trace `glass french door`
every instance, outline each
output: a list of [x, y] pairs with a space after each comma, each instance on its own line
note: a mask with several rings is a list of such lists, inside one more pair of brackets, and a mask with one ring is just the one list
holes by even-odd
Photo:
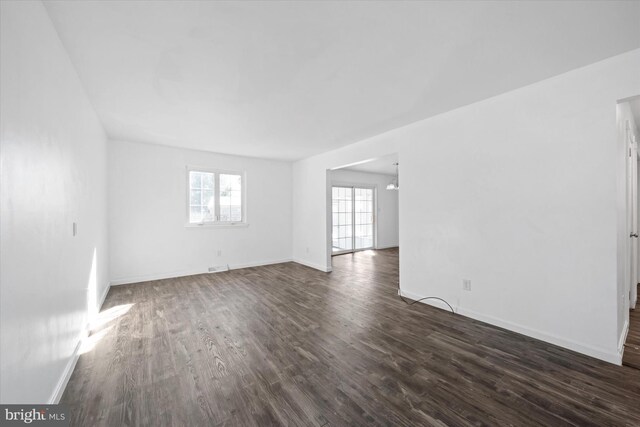
[[332, 186], [332, 253], [336, 254], [374, 248], [374, 188], [342, 186]]

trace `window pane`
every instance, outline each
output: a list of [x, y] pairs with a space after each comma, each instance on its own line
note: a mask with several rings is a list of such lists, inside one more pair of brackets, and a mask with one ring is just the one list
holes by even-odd
[[214, 186], [215, 174], [210, 172], [189, 171], [189, 222], [193, 223], [210, 222], [215, 220], [214, 214], [215, 210]]
[[373, 189], [355, 189], [359, 192], [359, 196], [356, 201], [355, 206], [355, 218], [356, 222], [355, 231], [355, 249], [369, 248], [373, 246]]
[[202, 218], [203, 216], [203, 221], [207, 222], [211, 222], [215, 221], [214, 212], [214, 211], [209, 209], [205, 207], [204, 209], [203, 207], [203, 211]]
[[220, 190], [233, 191], [241, 191], [241, 175], [220, 174]]
[[214, 174], [212, 173], [204, 173], [202, 177], [202, 188], [206, 189], [210, 189], [213, 190], [214, 186]]
[[191, 190], [190, 193], [190, 205], [200, 205], [202, 204], [201, 199], [201, 191], [199, 190]]
[[352, 241], [350, 237], [348, 238], [346, 238], [342, 239], [343, 247], [345, 249], [352, 249]]
[[213, 190], [203, 190], [202, 193], [202, 205], [212, 211], [214, 210], [214, 194]]
[[243, 220], [242, 215], [242, 176], [235, 174], [220, 174], [219, 178], [220, 182], [219, 194], [220, 206], [220, 221], [235, 222], [239, 222]]
[[190, 188], [201, 188], [201, 184], [202, 174], [201, 172], [191, 171], [189, 173]]
[[198, 207], [190, 207], [190, 211], [189, 222], [193, 223], [197, 223], [202, 222], [202, 216], [201, 209], [198, 205]]
[[239, 205], [232, 205], [231, 207], [230, 220], [235, 222], [243, 220], [242, 219], [242, 215], [241, 206]]
[[241, 204], [241, 192], [239, 191], [233, 191], [231, 192], [230, 201], [231, 205], [240, 206]]
[[230, 206], [226, 205], [225, 205], [221, 203], [220, 210], [220, 221], [230, 221], [231, 213]]
[[353, 202], [354, 190], [351, 188], [336, 186], [332, 188], [332, 240], [333, 252], [337, 252], [352, 249], [352, 236], [354, 232], [351, 224], [353, 221]]

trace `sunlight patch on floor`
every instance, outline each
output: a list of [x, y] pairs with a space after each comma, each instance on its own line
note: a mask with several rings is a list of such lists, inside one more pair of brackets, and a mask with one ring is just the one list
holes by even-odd
[[113, 325], [94, 333], [90, 335], [83, 340], [80, 347], [79, 355], [85, 354], [93, 350], [97, 344], [97, 343], [101, 341], [113, 327]]
[[134, 304], [124, 304], [115, 306], [108, 309], [104, 310], [97, 315], [90, 325], [90, 329], [92, 330], [100, 327], [120, 317], [128, 312]]

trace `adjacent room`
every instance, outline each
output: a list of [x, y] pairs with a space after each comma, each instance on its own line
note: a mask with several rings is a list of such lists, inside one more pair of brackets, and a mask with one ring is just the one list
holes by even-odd
[[363, 161], [356, 164], [328, 171], [331, 199], [331, 210], [328, 214], [331, 221], [331, 256], [353, 253], [359, 251], [397, 248], [399, 240], [398, 206], [399, 174], [399, 166], [397, 153], [380, 158]]
[[0, 424], [75, 426], [333, 426], [356, 425], [431, 426], [640, 426], [640, 315], [638, 310], [640, 177], [640, 1], [212, 1], [0, 0]]

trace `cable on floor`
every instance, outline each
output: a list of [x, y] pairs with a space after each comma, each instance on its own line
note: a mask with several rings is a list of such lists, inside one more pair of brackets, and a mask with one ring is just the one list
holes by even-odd
[[444, 302], [449, 308], [450, 309], [452, 314], [455, 314], [455, 312], [451, 305], [445, 300], [439, 297], [429, 296], [431, 297], [426, 297], [410, 302], [405, 299], [402, 295], [399, 282], [398, 283], [398, 294], [403, 302], [408, 305], [412, 305], [423, 300], [434, 299]]

